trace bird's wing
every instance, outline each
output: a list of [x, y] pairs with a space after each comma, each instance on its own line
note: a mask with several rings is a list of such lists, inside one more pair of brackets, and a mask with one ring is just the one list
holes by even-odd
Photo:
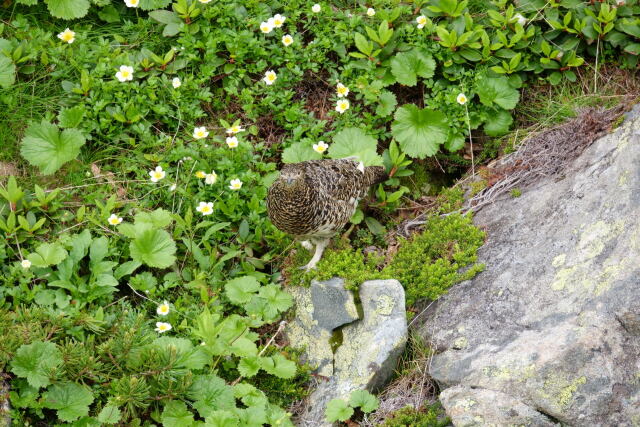
[[350, 159], [334, 159], [332, 160], [312, 161], [306, 162], [306, 176], [312, 185], [317, 186], [321, 193], [326, 197], [332, 198], [337, 202], [342, 201], [350, 203], [363, 197], [366, 190], [364, 183], [365, 174], [358, 167], [358, 162]]

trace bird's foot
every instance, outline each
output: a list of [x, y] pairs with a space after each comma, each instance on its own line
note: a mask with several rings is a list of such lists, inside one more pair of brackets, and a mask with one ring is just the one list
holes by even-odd
[[308, 272], [316, 269], [316, 263], [315, 263], [310, 262], [306, 265], [298, 268], [301, 270]]
[[313, 251], [313, 244], [312, 244], [307, 240], [303, 241], [301, 241], [300, 244], [306, 249], [310, 252]]

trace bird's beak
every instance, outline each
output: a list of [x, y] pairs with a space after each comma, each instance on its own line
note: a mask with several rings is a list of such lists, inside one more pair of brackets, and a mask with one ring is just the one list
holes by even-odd
[[294, 179], [292, 178], [287, 178], [286, 181], [287, 185], [291, 185], [294, 181]]

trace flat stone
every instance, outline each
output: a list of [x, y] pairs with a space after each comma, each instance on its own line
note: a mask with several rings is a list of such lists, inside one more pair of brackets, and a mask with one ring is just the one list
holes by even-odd
[[596, 141], [579, 156], [560, 178], [551, 177], [524, 191], [521, 197], [500, 200], [482, 209], [475, 217], [476, 224], [487, 231], [487, 243], [479, 251], [479, 261], [486, 264], [486, 269], [472, 280], [455, 286], [421, 318], [420, 333], [438, 352], [430, 363], [429, 372], [443, 389], [443, 405], [449, 414], [457, 413], [458, 391], [472, 389], [491, 390], [501, 393], [556, 421], [575, 426], [627, 426], [640, 424], [640, 112], [637, 107], [615, 132]]
[[322, 380], [309, 397], [305, 412], [296, 423], [300, 426], [319, 427], [332, 425], [324, 420], [327, 402], [335, 398], [348, 399], [352, 391], [366, 389], [374, 392], [388, 381], [406, 344], [407, 330], [404, 290], [397, 280], [376, 280], [364, 282], [359, 289], [359, 294], [362, 305], [363, 318], [357, 321], [342, 327], [342, 344], [337, 347], [333, 359], [333, 374]]
[[330, 331], [344, 325], [359, 319], [352, 292], [345, 289], [343, 279], [334, 278], [324, 282], [313, 281], [311, 285], [311, 301], [314, 309], [313, 318], [319, 328]]
[[341, 279], [335, 278], [325, 282], [319, 282], [313, 281], [310, 287], [291, 287], [286, 290], [294, 297], [296, 313], [295, 318], [287, 325], [286, 334], [289, 340], [295, 347], [304, 348], [305, 350], [302, 360], [316, 368], [316, 373], [321, 376], [330, 377], [333, 373], [334, 368], [333, 364], [334, 356], [330, 342], [334, 329], [358, 319], [358, 314], [352, 293], [344, 288], [344, 283]]
[[551, 427], [557, 425], [550, 419], [524, 403], [504, 393], [486, 389], [473, 389], [463, 386], [456, 386], [447, 389], [440, 394], [440, 399], [454, 425], [458, 427], [510, 426]]

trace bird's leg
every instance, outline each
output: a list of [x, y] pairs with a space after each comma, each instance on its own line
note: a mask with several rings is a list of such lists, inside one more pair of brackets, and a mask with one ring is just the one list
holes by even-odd
[[307, 265], [301, 268], [307, 271], [312, 270], [310, 269], [315, 269], [316, 265], [320, 260], [324, 250], [329, 243], [329, 239], [325, 239], [321, 240], [315, 241], [316, 245], [316, 249], [314, 255]]
[[301, 245], [310, 252], [313, 250], [313, 245], [310, 241], [306, 240], [300, 242]]

